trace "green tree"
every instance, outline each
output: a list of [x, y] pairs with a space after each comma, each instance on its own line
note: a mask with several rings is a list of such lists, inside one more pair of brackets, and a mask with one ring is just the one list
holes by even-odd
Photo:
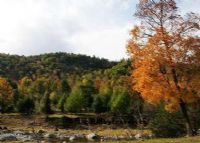
[[123, 87], [116, 87], [113, 92], [112, 98], [111, 101], [111, 112], [116, 113], [124, 114], [125, 113], [129, 113], [130, 109], [130, 99], [127, 89], [126, 89]]
[[105, 112], [110, 110], [110, 104], [109, 106], [112, 94], [112, 87], [107, 83], [103, 83], [100, 88], [99, 91], [99, 96], [102, 102], [102, 104], [104, 111]]
[[65, 111], [64, 107], [67, 97], [66, 93], [65, 95], [64, 93], [61, 98], [59, 100], [58, 105], [58, 109], [60, 109], [62, 113]]
[[42, 98], [40, 102], [40, 112], [47, 114], [48, 114], [52, 113], [50, 101], [50, 97], [49, 99], [50, 95], [49, 92], [46, 92]]
[[85, 78], [82, 80], [82, 82], [80, 86], [83, 96], [84, 96], [87, 109], [88, 110], [91, 108], [93, 100], [93, 98], [97, 91], [96, 90], [94, 86], [94, 85], [93, 81]]
[[19, 81], [18, 85], [18, 89], [20, 93], [20, 94], [25, 95], [29, 95], [30, 93], [30, 92], [32, 85], [33, 82], [32, 79], [31, 79], [28, 77], [24, 77]]
[[69, 112], [80, 112], [81, 110], [86, 108], [87, 102], [87, 101], [83, 92], [80, 86], [77, 86], [73, 88], [72, 91], [66, 101], [65, 106], [65, 110]]
[[93, 111], [96, 113], [100, 113], [105, 112], [105, 108], [104, 108], [102, 100], [99, 95], [95, 95], [92, 106]]
[[71, 90], [71, 88], [68, 83], [67, 80], [63, 79], [61, 82], [61, 90], [62, 94], [61, 92], [62, 95], [58, 102], [58, 108], [62, 111], [60, 112], [64, 112], [64, 105], [69, 94], [70, 94]]
[[67, 94], [65, 93], [69, 94], [71, 90], [71, 88], [68, 83], [66, 79], [63, 79], [61, 82], [61, 92]]

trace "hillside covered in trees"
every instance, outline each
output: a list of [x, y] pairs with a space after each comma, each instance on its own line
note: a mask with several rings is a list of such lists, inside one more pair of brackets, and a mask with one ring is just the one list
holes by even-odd
[[63, 53], [54, 53], [48, 54], [27, 57], [23, 56], [0, 54], [1, 61], [0, 64], [1, 68], [0, 81], [1, 85], [0, 87], [2, 92], [0, 98], [1, 111], [4, 112], [40, 113], [67, 112], [97, 112], [97, 113], [114, 111], [123, 110], [124, 113], [130, 113], [129, 106], [125, 106], [130, 104], [130, 88], [126, 87], [129, 83], [127, 78], [130, 74], [130, 61], [126, 60], [123, 60], [119, 62], [111, 62], [107, 60], [83, 55], [79, 55]]
[[[143, 101], [139, 93], [132, 88], [131, 72], [135, 70], [131, 68], [131, 60], [122, 60], [118, 62], [111, 62], [107, 60], [83, 55], [79, 55], [62, 53], [47, 54], [27, 57], [23, 56], [9, 55], [1, 54], [1, 66], [0, 89], [0, 111], [3, 113], [11, 113], [15, 112], [27, 115], [36, 114], [91, 114], [95, 113], [91, 120], [99, 118], [101, 125], [102, 123], [111, 124], [116, 123], [125, 126], [130, 126], [138, 127], [147, 125], [159, 136], [171, 137], [178, 136], [185, 132], [184, 129], [184, 119], [181, 118], [179, 110], [173, 113], [167, 113], [164, 109], [164, 105], [162, 102], [156, 106], [155, 106]], [[190, 106], [190, 115], [192, 118], [191, 122], [195, 127], [196, 131], [200, 125], [198, 123], [199, 119], [200, 108], [198, 104], [194, 104]], [[169, 128], [164, 132], [159, 132], [165, 128]], [[165, 124], [162, 123], [164, 119]], [[178, 122], [182, 123], [177, 125]]]
[[0, 76], [5, 77], [16, 80], [22, 78], [22, 77], [27, 76], [31, 77], [41, 75], [47, 75], [56, 74], [60, 76], [63, 74], [70, 73], [82, 74], [87, 72], [97, 70], [110, 68], [118, 63], [116, 62], [111, 62], [105, 59], [95, 58], [97, 57], [92, 57], [84, 55], [80, 55], [64, 53], [59, 52], [61, 53], [52, 53], [34, 56], [20, 56], [16, 55], [0, 54]]

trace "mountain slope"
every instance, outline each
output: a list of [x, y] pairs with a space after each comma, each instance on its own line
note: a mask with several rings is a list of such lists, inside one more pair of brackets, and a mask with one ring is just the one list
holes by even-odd
[[0, 76], [1, 76], [13, 79], [20, 79], [21, 77], [28, 76], [38, 75], [61, 74], [71, 73], [80, 74], [91, 71], [110, 68], [117, 64], [117, 62], [111, 62], [106, 59], [102, 59], [94, 57], [92, 57], [84, 55], [80, 55], [64, 53], [48, 53], [50, 54], [45, 54], [34, 56], [22, 56], [14, 55], [0, 54]]

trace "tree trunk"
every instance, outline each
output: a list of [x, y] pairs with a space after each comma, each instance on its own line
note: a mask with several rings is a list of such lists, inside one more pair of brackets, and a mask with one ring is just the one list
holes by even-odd
[[[187, 136], [193, 136], [195, 135], [195, 131], [193, 129], [189, 116], [188, 117], [187, 107], [186, 103], [181, 99], [180, 100], [180, 106], [183, 116], [185, 119], [187, 134]], [[178, 84], [178, 79], [176, 71], [173, 67], [172, 69], [172, 73], [174, 82], [176, 87], [179, 93], [181, 91], [180, 86]]]
[[194, 136], [195, 135], [195, 131], [193, 129], [190, 119], [188, 115], [186, 103], [184, 103], [181, 99], [180, 103], [180, 107], [184, 118], [185, 118], [186, 126], [187, 136]]

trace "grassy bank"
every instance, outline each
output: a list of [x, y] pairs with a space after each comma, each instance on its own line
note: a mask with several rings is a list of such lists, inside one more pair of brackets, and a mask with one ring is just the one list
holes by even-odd
[[[55, 126], [52, 122], [46, 121], [46, 116], [44, 115], [40, 115], [24, 116], [19, 114], [13, 113], [11, 114], [0, 114], [0, 126], [7, 127], [8, 129], [15, 130], [21, 130], [29, 132], [43, 130], [50, 133], [54, 132], [56, 128], [58, 128], [60, 133], [64, 133], [69, 135], [78, 134], [84, 134], [95, 133], [101, 136], [127, 136], [131, 135], [134, 136], [134, 135], [139, 133], [144, 134], [150, 134], [150, 131], [145, 129], [144, 130], [140, 130], [128, 127], [123, 127], [118, 125], [114, 125], [110, 124], [111, 125], [106, 124], [96, 125], [85, 125], [78, 124], [72, 127], [60, 128]], [[76, 114], [78, 115], [64, 114], [54, 114], [47, 116], [50, 118], [56, 119], [57, 122], [61, 121], [62, 122], [64, 121], [60, 120], [64, 116], [69, 118], [73, 118], [85, 116], [89, 116], [89, 115], [82, 115]], [[94, 116], [95, 115], [91, 115], [90, 116]]]

